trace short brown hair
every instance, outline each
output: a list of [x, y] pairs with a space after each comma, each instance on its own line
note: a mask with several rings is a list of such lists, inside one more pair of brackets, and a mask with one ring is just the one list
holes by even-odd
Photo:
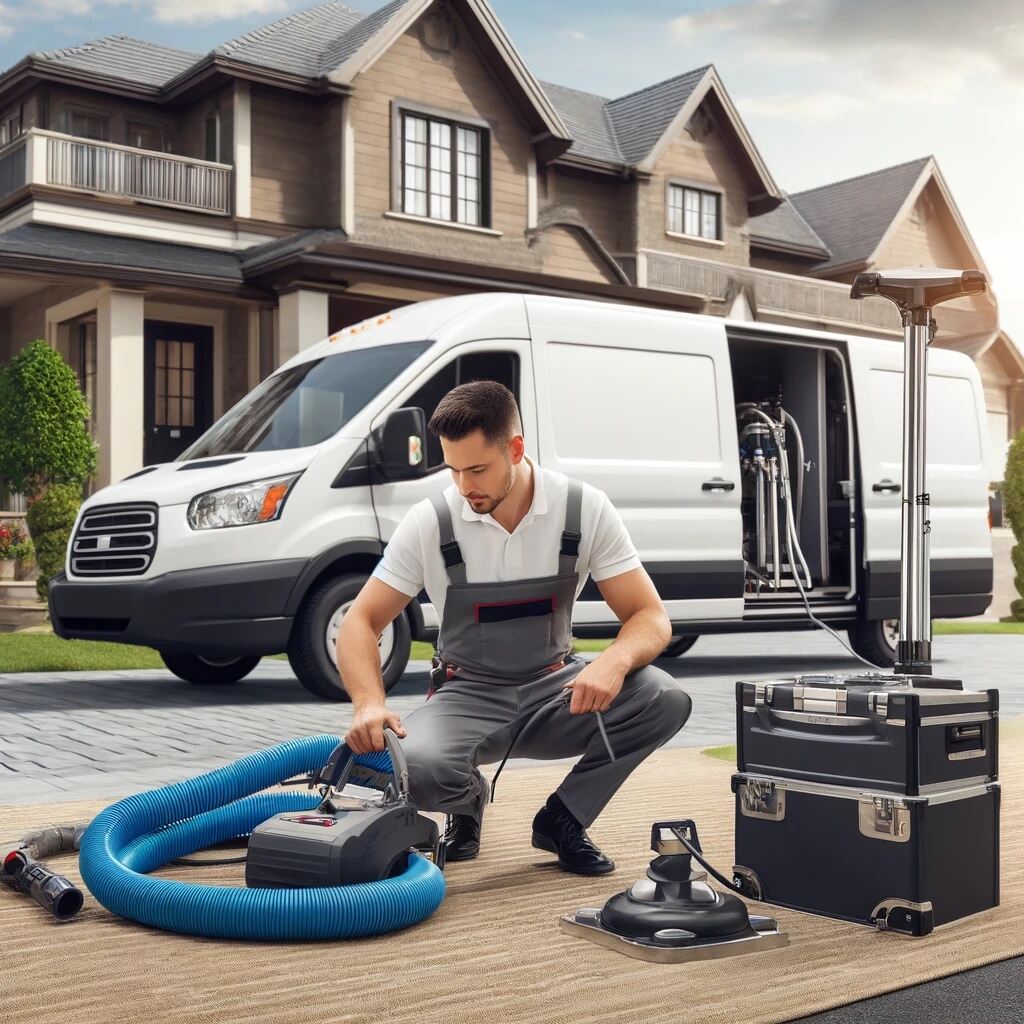
[[513, 436], [522, 432], [521, 421], [514, 394], [504, 385], [495, 381], [481, 380], [458, 385], [442, 398], [428, 424], [429, 430], [437, 436], [452, 440], [461, 440], [477, 429], [481, 429], [488, 443], [492, 445], [506, 444]]

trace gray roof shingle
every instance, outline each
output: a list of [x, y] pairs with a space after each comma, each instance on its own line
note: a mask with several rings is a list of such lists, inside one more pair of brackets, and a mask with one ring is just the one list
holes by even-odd
[[568, 153], [625, 165], [627, 161], [619, 146], [607, 109], [607, 100], [600, 96], [548, 82], [540, 82], [541, 86], [574, 139]]
[[161, 87], [196, 63], [202, 55], [116, 34], [65, 48], [34, 53], [30, 55], [36, 60], [155, 87]]
[[638, 164], [648, 155], [710, 67], [706, 65], [610, 101], [607, 108], [620, 147], [629, 163]]
[[929, 156], [790, 195], [789, 200], [831, 252], [831, 259], [813, 268], [817, 271], [864, 260], [873, 253], [931, 157]]
[[36, 224], [25, 224], [0, 235], [0, 256], [10, 255], [62, 260], [72, 269], [75, 263], [120, 267], [190, 275], [205, 280], [212, 279], [242, 283], [241, 260], [234, 253], [206, 248]]
[[336, 38], [324, 49], [320, 59], [320, 74], [325, 75], [342, 64], [355, 53], [366, 42], [381, 30], [400, 10], [406, 6], [409, 0], [394, 0], [372, 14], [365, 16], [359, 16], [361, 20], [349, 30]]
[[825, 260], [830, 259], [831, 253], [825, 244], [792, 203], [788, 195], [784, 195], [783, 201], [775, 208], [767, 212], [751, 216], [748, 221], [748, 228], [752, 243], [759, 239], [781, 243], [786, 246], [812, 250], [808, 255], [816, 255]]
[[216, 47], [213, 52], [243, 62], [309, 78], [318, 78], [321, 74], [321, 55], [341, 38], [358, 26], [365, 16], [334, 0], [330, 2], [291, 14], [279, 20], [246, 33]]

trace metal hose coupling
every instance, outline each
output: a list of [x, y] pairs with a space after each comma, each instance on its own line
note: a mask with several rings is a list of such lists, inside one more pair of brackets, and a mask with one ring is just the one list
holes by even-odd
[[15, 849], [7, 853], [3, 861], [3, 880], [13, 889], [29, 896], [59, 921], [69, 920], [79, 913], [84, 903], [83, 893], [65, 877], [57, 874], [33, 859], [22, 849]]

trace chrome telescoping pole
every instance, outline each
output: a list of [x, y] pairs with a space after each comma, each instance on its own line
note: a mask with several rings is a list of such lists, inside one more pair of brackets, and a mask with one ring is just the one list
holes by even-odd
[[966, 295], [984, 292], [988, 286], [984, 274], [976, 270], [960, 271], [919, 266], [857, 274], [850, 293], [854, 299], [878, 296], [891, 300], [900, 311], [904, 332], [903, 459], [901, 532], [900, 623], [895, 669], [898, 674], [931, 674], [930, 569], [929, 565], [930, 499], [926, 487], [926, 440], [927, 352], [936, 330], [931, 311], [935, 305]]

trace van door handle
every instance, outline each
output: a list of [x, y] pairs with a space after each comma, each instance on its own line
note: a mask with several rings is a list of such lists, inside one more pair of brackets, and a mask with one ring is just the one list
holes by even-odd
[[901, 485], [885, 477], [882, 481], [873, 484], [872, 490], [877, 493], [881, 492], [894, 493], [899, 493], [901, 490]]
[[734, 482], [727, 481], [721, 478], [717, 477], [702, 483], [702, 491], [732, 491], [735, 487]]

